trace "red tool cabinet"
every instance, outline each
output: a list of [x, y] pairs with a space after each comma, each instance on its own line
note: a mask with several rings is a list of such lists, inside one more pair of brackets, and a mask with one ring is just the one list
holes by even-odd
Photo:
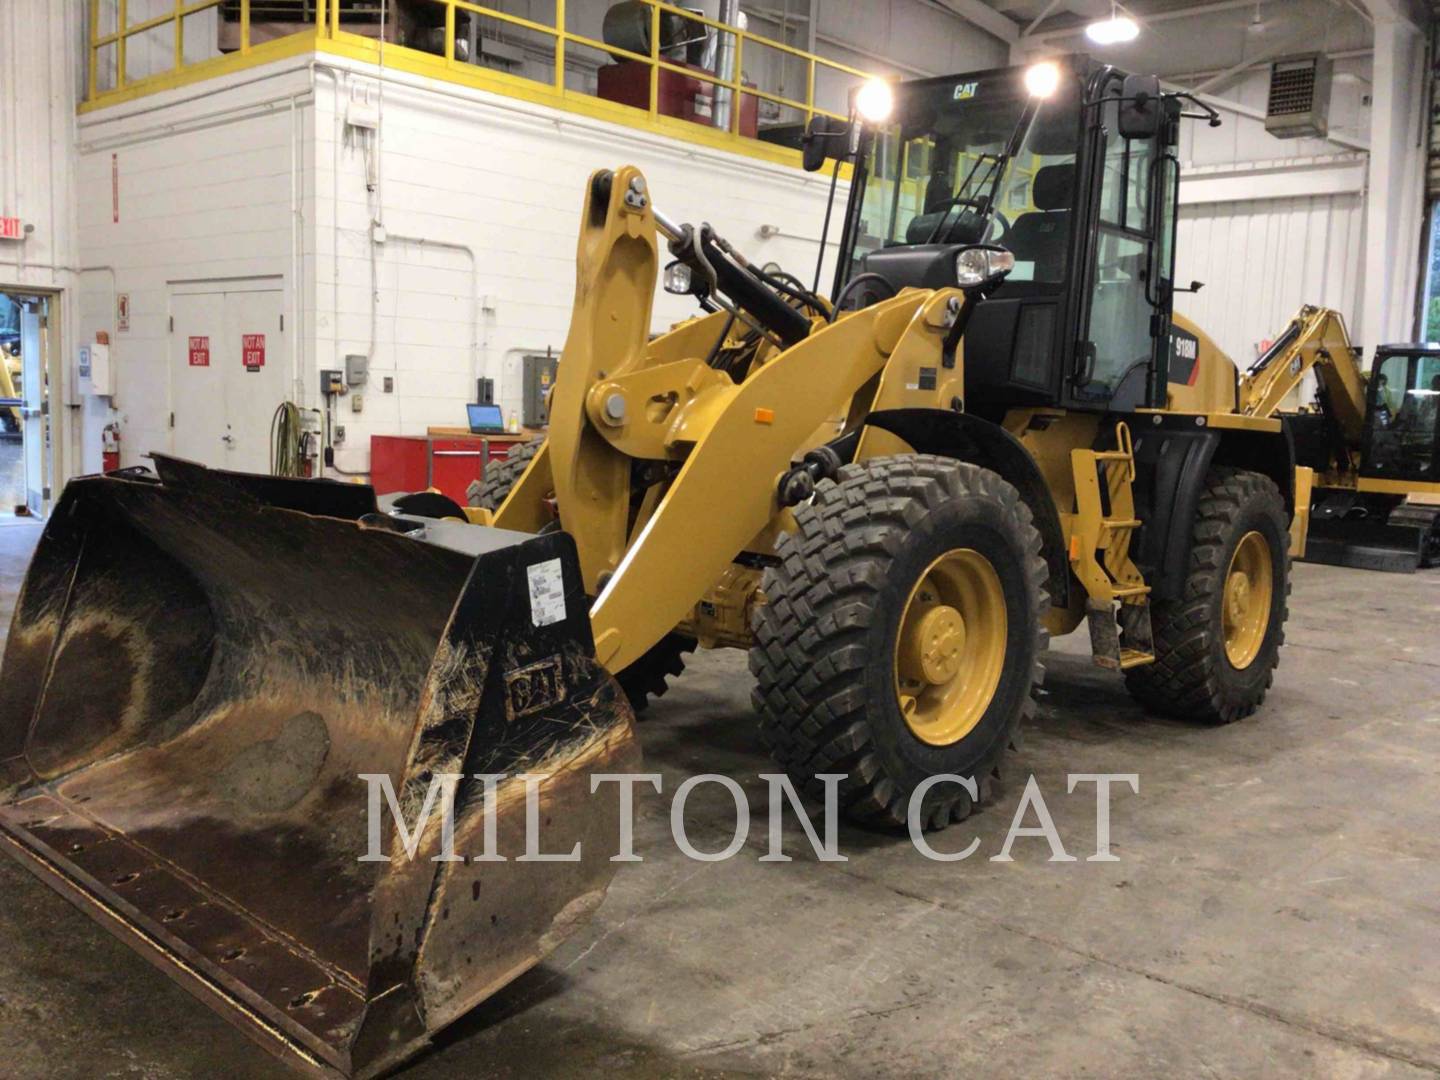
[[463, 506], [466, 501], [466, 490], [471, 481], [481, 478], [485, 461], [504, 460], [512, 446], [530, 438], [530, 434], [514, 434], [482, 436], [465, 434], [431, 434], [424, 436], [371, 435], [371, 481], [378, 495], [400, 491], [421, 491], [434, 487]]

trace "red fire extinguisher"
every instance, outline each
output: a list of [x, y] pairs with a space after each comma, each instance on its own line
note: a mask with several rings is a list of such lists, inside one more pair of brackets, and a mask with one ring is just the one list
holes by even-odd
[[102, 471], [108, 473], [117, 470], [120, 466], [120, 433], [117, 423], [106, 424], [102, 432]]

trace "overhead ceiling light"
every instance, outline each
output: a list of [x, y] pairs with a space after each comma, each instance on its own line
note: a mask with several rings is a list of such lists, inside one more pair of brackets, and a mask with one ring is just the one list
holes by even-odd
[[1133, 19], [1125, 15], [1112, 13], [1111, 17], [1090, 23], [1085, 30], [1086, 36], [1093, 42], [1100, 45], [1112, 45], [1131, 41], [1137, 38], [1140, 29]]

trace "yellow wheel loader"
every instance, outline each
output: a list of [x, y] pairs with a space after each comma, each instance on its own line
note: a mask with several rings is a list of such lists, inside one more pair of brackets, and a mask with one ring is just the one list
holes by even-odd
[[[1440, 564], [1440, 427], [1436, 423], [1440, 398], [1440, 346], [1432, 344], [1391, 344], [1378, 347], [1368, 377], [1339, 312], [1322, 307], [1304, 306], [1240, 381], [1239, 407], [1248, 416], [1281, 416], [1296, 448], [1297, 460], [1315, 471], [1310, 530], [1304, 555], [1308, 561], [1397, 572]], [[1310, 372], [1315, 376], [1315, 402], [1299, 411], [1281, 412], [1282, 405]]]
[[[1217, 724], [1253, 713], [1269, 689], [1286, 622], [1289, 550], [1303, 544], [1310, 487], [1278, 420], [1236, 410], [1237, 371], [1205, 335], [1172, 314], [1178, 124], [1197, 106], [1147, 80], [1077, 57], [1061, 63], [871, 88], [864, 112], [842, 131], [811, 130], [806, 163], [853, 162], [832, 300], [788, 274], [752, 264], [714, 228], [665, 216], [637, 168], [596, 171], [583, 194], [572, 323], [550, 404], [551, 430], [493, 508], [461, 508], [430, 492], [379, 501], [367, 487], [220, 472], [157, 456], [158, 478], [133, 473], [72, 481], [48, 525], [20, 596], [0, 680], [0, 841], [28, 867], [295, 1065], [362, 1075], [383, 1071], [543, 955], [598, 902], [613, 867], [617, 818], [590, 803], [589, 777], [637, 767], [632, 710], [695, 645], [749, 649], [762, 739], [805, 791], [837, 773], [843, 812], [862, 823], [943, 827], [985, 800], [1032, 707], [1047, 637], [1088, 625], [1096, 662], [1118, 672], [1148, 708]], [[542, 825], [547, 852], [584, 844], [580, 862], [432, 861], [450, 849], [442, 824], [407, 834], [440, 776], [458, 774], [453, 850], [515, 852], [527, 825]], [[404, 821], [387, 825], [383, 860], [362, 859], [381, 774], [393, 782]], [[650, 338], [663, 247], [665, 288], [695, 298], [700, 315]], [[517, 773], [544, 775], [536, 806]]]

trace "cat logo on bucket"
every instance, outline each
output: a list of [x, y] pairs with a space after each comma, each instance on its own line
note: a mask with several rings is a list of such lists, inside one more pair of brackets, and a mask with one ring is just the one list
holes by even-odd
[[974, 97], [976, 93], [978, 83], [972, 82], [957, 84], [954, 89], [952, 99], [956, 101], [968, 100]]

